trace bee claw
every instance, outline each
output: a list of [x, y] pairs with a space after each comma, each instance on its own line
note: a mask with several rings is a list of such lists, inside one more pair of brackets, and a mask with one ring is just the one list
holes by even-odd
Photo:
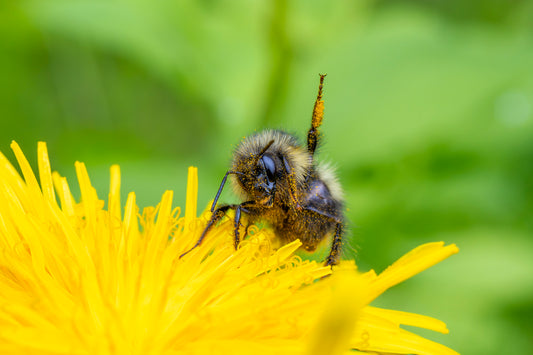
[[338, 262], [337, 258], [330, 255], [331, 256], [328, 256], [324, 262], [325, 266], [329, 266], [332, 267], [338, 264]]

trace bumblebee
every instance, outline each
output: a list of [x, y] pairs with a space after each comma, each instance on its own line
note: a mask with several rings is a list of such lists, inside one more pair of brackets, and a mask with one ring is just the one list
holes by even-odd
[[[322, 92], [325, 75], [320, 75], [320, 80], [317, 98], [314, 106], [311, 125], [307, 135], [307, 146], [302, 145], [296, 137], [281, 130], [266, 130], [245, 138], [234, 151], [231, 166], [224, 176], [211, 207], [212, 215], [196, 244], [181, 257], [200, 245], [212, 227], [218, 223], [230, 209], [235, 211], [234, 218], [234, 245], [236, 250], [241, 240], [240, 230], [242, 213], [248, 215], [244, 236], [245, 238], [249, 225], [262, 220], [272, 226], [276, 235], [284, 244], [299, 238], [305, 251], [313, 252], [326, 236], [333, 235], [330, 252], [325, 261], [326, 266], [338, 263], [344, 229], [343, 200], [340, 186], [332, 170], [327, 166], [317, 164], [314, 160], [314, 154], [320, 139], [319, 129], [323, 118], [323, 107]], [[237, 204], [226, 204], [217, 206], [218, 199], [230, 175], [234, 189], [244, 202]]]

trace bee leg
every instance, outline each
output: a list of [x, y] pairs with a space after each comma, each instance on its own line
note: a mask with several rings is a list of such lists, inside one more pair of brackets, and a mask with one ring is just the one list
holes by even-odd
[[312, 124], [310, 129], [308, 132], [307, 140], [308, 150], [312, 157], [318, 144], [319, 137], [319, 133], [318, 129], [322, 123], [324, 111], [324, 101], [322, 100], [322, 96], [323, 82], [326, 75], [324, 74], [320, 74], [320, 80], [318, 92], [316, 101], [313, 109], [312, 120]]
[[[241, 216], [241, 212], [249, 213], [250, 211], [247, 207], [252, 208], [256, 201], [247, 201], [238, 205], [234, 204], [230, 205], [224, 205], [215, 209], [210, 219], [200, 237], [193, 247], [178, 257], [181, 258], [190, 252], [197, 247], [200, 246], [203, 240], [209, 231], [215, 224], [219, 222], [222, 217], [224, 217], [229, 209], [235, 209], [234, 226], [235, 249], [237, 249], [240, 242], [240, 235], [239, 231]], [[249, 223], [246, 228], [246, 236], [248, 229]]]
[[332, 245], [328, 256], [325, 261], [326, 266], [336, 265], [338, 262], [342, 245], [342, 240], [343, 232], [344, 228], [343, 221], [336, 217], [326, 212], [324, 212], [309, 206], [308, 206], [303, 209], [321, 215], [325, 217], [331, 221], [336, 223], [335, 234], [332, 241]]
[[227, 205], [217, 208], [212, 214], [210, 219], [202, 233], [200, 237], [192, 248], [182, 254], [179, 258], [181, 258], [187, 254], [200, 245], [210, 229], [226, 214], [227, 210], [233, 207], [232, 205]]
[[[240, 205], [231, 205], [231, 208], [235, 208], [234, 229], [234, 246], [236, 251], [240, 242], [240, 235], [239, 228], [241, 225], [240, 221], [241, 219], [242, 212], [246, 213], [250, 213], [249, 207], [250, 209], [256, 203], [253, 201], [242, 202]], [[245, 228], [244, 237], [248, 236], [248, 229], [250, 225], [249, 221], [248, 221]]]
[[241, 224], [240, 225], [241, 213], [241, 205], [238, 205], [235, 209], [234, 228], [234, 246], [236, 251], [238, 247], [238, 246], [240, 242], [239, 228]]
[[337, 223], [335, 231], [335, 234], [332, 241], [332, 245], [328, 256], [325, 261], [325, 266], [330, 266], [338, 264], [338, 261], [342, 244], [343, 224], [341, 223]]
[[248, 231], [251, 224], [252, 223], [247, 222], [246, 227], [245, 225], [244, 237], [246, 238], [248, 235]]
[[283, 156], [283, 160], [285, 172], [287, 174], [289, 183], [289, 190], [290, 196], [294, 203], [297, 209], [301, 209], [296, 191], [297, 188], [296, 183], [296, 179], [293, 170], [285, 156]]

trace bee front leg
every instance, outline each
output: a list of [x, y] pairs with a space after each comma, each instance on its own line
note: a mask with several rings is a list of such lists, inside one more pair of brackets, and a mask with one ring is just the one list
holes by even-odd
[[[249, 208], [253, 208], [255, 201], [247, 201], [237, 205], [233, 205], [230, 207], [235, 209], [234, 226], [234, 246], [236, 251], [240, 242], [240, 234], [239, 229], [241, 225], [240, 221], [241, 219], [241, 212], [250, 213]], [[244, 237], [248, 236], [248, 229], [251, 223], [247, 222], [245, 230]]]
[[[241, 226], [240, 219], [241, 221], [242, 212], [248, 213], [250, 212], [248, 208], [252, 208], [256, 201], [248, 201], [238, 205], [235, 204], [222, 206], [215, 209], [212, 215], [200, 237], [193, 247], [181, 255], [180, 258], [181, 258], [190, 252], [197, 247], [200, 246], [210, 229], [219, 222], [222, 217], [224, 217], [229, 209], [235, 209], [234, 226], [234, 245], [236, 250], [240, 242], [240, 236], [239, 227]], [[247, 233], [248, 226], [246, 230]]]
[[234, 246], [236, 251], [240, 242], [240, 236], [239, 231], [241, 215], [241, 209], [242, 209], [241, 205], [239, 205], [235, 208], [234, 227]]
[[187, 254], [200, 245], [210, 229], [226, 214], [227, 210], [233, 207], [232, 205], [227, 205], [217, 208], [212, 214], [210, 219], [202, 233], [200, 237], [192, 248], [182, 254], [179, 258], [181, 258]]

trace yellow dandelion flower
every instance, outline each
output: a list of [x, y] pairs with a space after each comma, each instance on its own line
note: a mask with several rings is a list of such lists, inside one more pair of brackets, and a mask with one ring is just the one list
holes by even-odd
[[0, 153], [0, 353], [75, 354], [274, 353], [329, 354], [344, 353], [352, 349], [370, 353], [417, 354], [457, 354], [452, 350], [402, 329], [399, 325], [409, 325], [447, 333], [445, 325], [436, 319], [414, 314], [371, 307], [370, 302], [390, 287], [458, 252], [454, 245], [445, 246], [441, 243], [426, 244], [405, 255], [381, 274], [357, 272], [354, 262], [344, 262], [332, 272], [329, 267], [300, 259], [292, 254], [301, 245], [298, 240], [273, 251], [271, 244], [272, 233], [268, 229], [256, 230], [236, 252], [231, 239], [232, 223], [224, 221], [214, 228], [202, 246], [183, 258], [178, 257], [195, 243], [209, 217], [208, 211], [196, 217], [197, 172], [190, 167], [185, 214], [180, 218], [180, 209], [172, 207], [172, 191], [165, 192], [158, 206], [146, 208], [139, 214], [134, 192], [128, 195], [123, 212], [120, 197], [120, 172], [118, 166], [111, 166], [111, 186], [106, 209], [92, 186], [84, 164], [75, 163], [82, 201], [76, 202], [64, 177], [52, 173], [45, 143], [38, 144], [38, 180], [17, 143], [12, 146], [23, 177]]

